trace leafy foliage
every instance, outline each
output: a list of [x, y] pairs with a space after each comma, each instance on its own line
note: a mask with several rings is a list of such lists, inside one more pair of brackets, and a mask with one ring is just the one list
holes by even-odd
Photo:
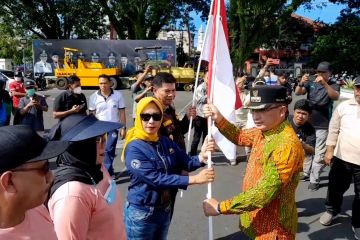
[[104, 16], [100, 10], [100, 6], [92, 1], [80, 0], [35, 0], [31, 1], [23, 0], [3, 0], [0, 9], [0, 17], [3, 22], [20, 32], [22, 32], [22, 37], [27, 33], [35, 34], [38, 38], [47, 39], [91, 38], [98, 38], [103, 36], [106, 31]]
[[313, 65], [321, 61], [327, 61], [331, 62], [333, 67], [336, 72], [347, 71], [353, 73], [359, 72], [360, 66], [360, 50], [358, 46], [360, 39], [360, 18], [358, 14], [354, 13], [347, 13], [343, 12], [335, 24], [329, 27], [329, 33], [319, 37], [313, 47], [313, 50], [311, 54]]
[[159, 32], [163, 27], [168, 25], [172, 22], [179, 21], [187, 25], [190, 19], [189, 14], [191, 11], [195, 11], [201, 15], [204, 20], [208, 15], [210, 0], [120, 0], [122, 1], [114, 0], [96, 0], [102, 8], [104, 13], [107, 15], [111, 24], [115, 29], [120, 39], [156, 39]]
[[231, 39], [231, 52], [233, 60], [236, 66], [241, 66], [252, 54], [257, 47], [265, 45], [272, 45], [272, 39], [276, 39], [279, 35], [279, 26], [289, 20], [291, 15], [300, 5], [311, 1], [309, 0], [294, 0], [290, 1], [282, 0], [271, 0], [267, 1], [259, 0], [230, 0], [229, 14], [230, 22], [229, 26], [231, 31], [229, 35]]
[[360, 1], [358, 0], [329, 0], [329, 2], [336, 3], [346, 4], [347, 5], [349, 9], [353, 9], [356, 10], [354, 9], [360, 10]]

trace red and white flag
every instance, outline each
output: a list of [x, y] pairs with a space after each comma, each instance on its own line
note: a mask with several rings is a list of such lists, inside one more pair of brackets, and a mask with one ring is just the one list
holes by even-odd
[[[234, 124], [235, 120], [235, 109], [240, 108], [242, 104], [239, 95], [233, 76], [233, 68], [230, 56], [229, 50], [228, 31], [226, 19], [226, 10], [224, 0], [213, 0], [211, 12], [209, 16], [207, 29], [204, 41], [201, 59], [209, 62], [208, 73], [208, 97], [226, 119]], [[224, 137], [215, 126], [212, 126], [212, 135], [217, 144], [227, 159], [236, 159], [236, 146]]]

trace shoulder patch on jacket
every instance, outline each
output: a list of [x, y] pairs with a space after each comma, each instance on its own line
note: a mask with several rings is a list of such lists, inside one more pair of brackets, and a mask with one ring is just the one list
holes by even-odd
[[131, 167], [134, 169], [139, 169], [141, 165], [141, 164], [140, 160], [134, 159], [131, 161]]

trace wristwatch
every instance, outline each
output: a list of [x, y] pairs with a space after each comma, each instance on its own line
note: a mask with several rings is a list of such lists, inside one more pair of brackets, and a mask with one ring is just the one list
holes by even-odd
[[218, 203], [217, 207], [217, 211], [220, 215], [221, 214], [220, 205], [220, 203]]

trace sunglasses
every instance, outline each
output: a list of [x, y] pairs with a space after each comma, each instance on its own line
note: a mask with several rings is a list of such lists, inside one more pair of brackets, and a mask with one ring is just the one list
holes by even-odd
[[152, 117], [153, 121], [160, 121], [162, 118], [162, 114], [160, 113], [155, 113], [151, 114], [147, 113], [141, 113], [140, 116], [143, 122], [144, 121], [149, 121]]
[[28, 168], [21, 168], [10, 170], [13, 172], [26, 171], [24, 172], [29, 171], [37, 171], [42, 174], [45, 175], [50, 171], [50, 165], [48, 161], [46, 161], [45, 164], [40, 167]]

